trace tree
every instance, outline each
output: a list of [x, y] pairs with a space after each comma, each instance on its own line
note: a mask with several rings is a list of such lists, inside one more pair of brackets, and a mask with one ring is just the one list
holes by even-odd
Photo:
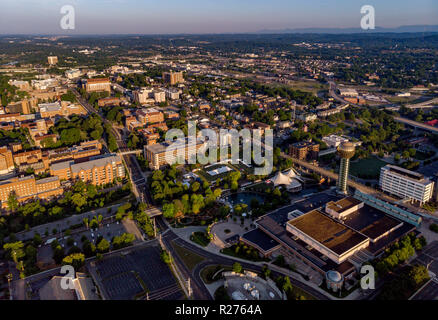
[[243, 269], [241, 264], [237, 262], [233, 264], [233, 272], [238, 273], [242, 273]]
[[62, 260], [62, 264], [65, 265], [72, 265], [75, 270], [79, 270], [84, 264], [85, 260], [85, 257], [83, 253], [73, 253], [67, 256]]
[[175, 208], [173, 203], [164, 203], [162, 207], [163, 216], [167, 219], [173, 219], [175, 216]]
[[161, 260], [165, 263], [169, 265], [170, 265], [172, 261], [171, 257], [167, 251], [163, 250], [160, 255]]
[[409, 277], [414, 285], [418, 286], [425, 282], [429, 280], [430, 278], [428, 271], [426, 267], [422, 265], [417, 265], [412, 268], [409, 273]]
[[25, 256], [25, 253], [23, 249], [24, 245], [22, 241], [17, 241], [19, 242], [7, 243], [3, 245], [4, 250], [8, 252], [8, 258], [12, 258], [15, 263], [18, 264], [18, 261]]
[[19, 204], [16, 193], [13, 191], [9, 194], [7, 202], [8, 204], [8, 208], [12, 211], [18, 210]]
[[73, 204], [80, 210], [81, 208], [82, 207], [87, 204], [87, 199], [83, 195], [79, 193], [75, 193], [71, 198]]
[[97, 245], [97, 250], [101, 253], [105, 253], [109, 251], [110, 247], [110, 243], [104, 238], [102, 238], [100, 242]]

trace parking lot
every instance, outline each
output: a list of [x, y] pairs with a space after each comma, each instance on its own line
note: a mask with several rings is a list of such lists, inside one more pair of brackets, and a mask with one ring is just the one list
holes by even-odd
[[109, 255], [100, 261], [94, 261], [88, 264], [88, 268], [93, 277], [98, 285], [103, 297], [109, 300], [119, 300], [146, 299], [146, 291], [150, 299], [156, 298], [163, 299], [180, 299], [184, 297], [183, 293], [180, 289], [168, 266], [160, 258], [160, 248], [155, 242], [154, 244], [128, 250]]
[[435, 277], [424, 286], [420, 291], [416, 293], [412, 300], [438, 300], [438, 241], [434, 241], [423, 248], [422, 253], [414, 260], [412, 264], [421, 264], [428, 267], [431, 272], [435, 274]]

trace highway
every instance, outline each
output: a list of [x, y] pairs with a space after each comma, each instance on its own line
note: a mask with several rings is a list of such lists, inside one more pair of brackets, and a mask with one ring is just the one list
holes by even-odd
[[438, 128], [423, 123], [408, 119], [409, 118], [398, 117], [394, 117], [394, 120], [401, 123], [406, 124], [413, 127], [428, 131], [434, 133], [438, 133]]

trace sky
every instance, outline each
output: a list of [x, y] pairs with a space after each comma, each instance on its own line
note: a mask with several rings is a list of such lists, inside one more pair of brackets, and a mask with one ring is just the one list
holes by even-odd
[[[274, 30], [302, 28], [359, 28], [362, 15], [359, 11], [363, 5], [374, 5], [376, 26], [383, 27], [395, 27], [403, 25], [438, 25], [438, 0], [432, 0], [0, 0], [0, 34], [173, 34], [192, 33], [196, 34], [215, 33], [237, 33], [256, 32], [262, 30]], [[72, 5], [75, 10], [75, 30], [63, 30], [59, 24], [63, 16], [60, 11], [64, 5]]]

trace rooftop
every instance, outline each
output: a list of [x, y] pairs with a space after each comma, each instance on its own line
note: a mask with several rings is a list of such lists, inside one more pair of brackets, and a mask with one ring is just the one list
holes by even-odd
[[259, 229], [257, 228], [255, 229], [250, 231], [242, 235], [242, 239], [254, 244], [266, 252], [278, 246], [280, 244]]
[[334, 220], [330, 218], [318, 210], [313, 210], [288, 222], [288, 224], [296, 228], [332, 251], [339, 255], [341, 255], [367, 239], [366, 237]]
[[397, 166], [391, 165], [390, 166], [389, 164], [381, 168], [382, 171], [389, 171], [405, 178], [426, 184], [428, 184], [430, 181], [423, 176], [422, 174], [402, 168]]

